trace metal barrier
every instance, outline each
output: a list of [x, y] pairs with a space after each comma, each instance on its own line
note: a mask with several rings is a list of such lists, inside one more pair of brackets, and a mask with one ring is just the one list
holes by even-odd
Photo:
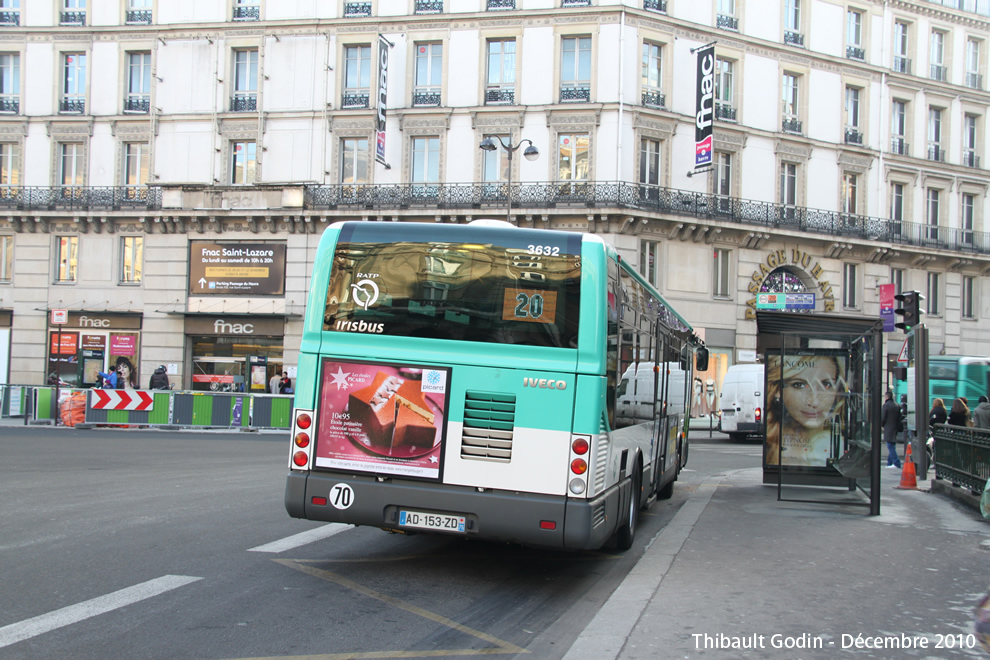
[[0, 384], [0, 417], [23, 417], [29, 409], [29, 406], [32, 400], [31, 396], [31, 392], [34, 388], [30, 386], [7, 384]]
[[982, 493], [990, 476], [990, 430], [944, 425], [935, 425], [933, 429], [936, 478], [948, 480], [954, 485], [963, 486], [975, 493]]

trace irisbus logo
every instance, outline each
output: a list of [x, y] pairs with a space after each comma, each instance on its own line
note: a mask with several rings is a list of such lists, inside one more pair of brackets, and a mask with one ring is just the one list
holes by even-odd
[[524, 377], [523, 381], [523, 386], [526, 387], [562, 390], [566, 389], [567, 385], [566, 381], [562, 380], [536, 379], [534, 378]]

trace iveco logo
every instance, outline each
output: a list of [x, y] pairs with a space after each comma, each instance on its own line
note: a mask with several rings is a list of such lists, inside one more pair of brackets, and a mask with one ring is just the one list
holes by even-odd
[[524, 387], [536, 387], [540, 388], [562, 390], [566, 389], [567, 385], [566, 381], [562, 380], [534, 379], [534, 378], [524, 377]]

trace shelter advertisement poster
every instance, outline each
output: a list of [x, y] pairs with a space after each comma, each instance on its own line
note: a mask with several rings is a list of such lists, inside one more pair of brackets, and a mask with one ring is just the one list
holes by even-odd
[[323, 362], [318, 414], [316, 466], [364, 472], [439, 480], [448, 401], [449, 369], [400, 365], [341, 362], [328, 359]]
[[765, 464], [813, 468], [825, 468], [840, 456], [844, 414], [849, 396], [846, 358], [832, 349], [811, 349], [785, 355], [770, 355], [766, 357], [767, 401]]

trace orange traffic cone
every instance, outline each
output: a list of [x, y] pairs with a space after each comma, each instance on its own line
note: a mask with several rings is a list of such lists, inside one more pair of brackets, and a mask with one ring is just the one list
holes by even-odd
[[917, 489], [916, 469], [913, 460], [911, 443], [907, 443], [905, 458], [900, 484], [895, 488], [904, 489]]

